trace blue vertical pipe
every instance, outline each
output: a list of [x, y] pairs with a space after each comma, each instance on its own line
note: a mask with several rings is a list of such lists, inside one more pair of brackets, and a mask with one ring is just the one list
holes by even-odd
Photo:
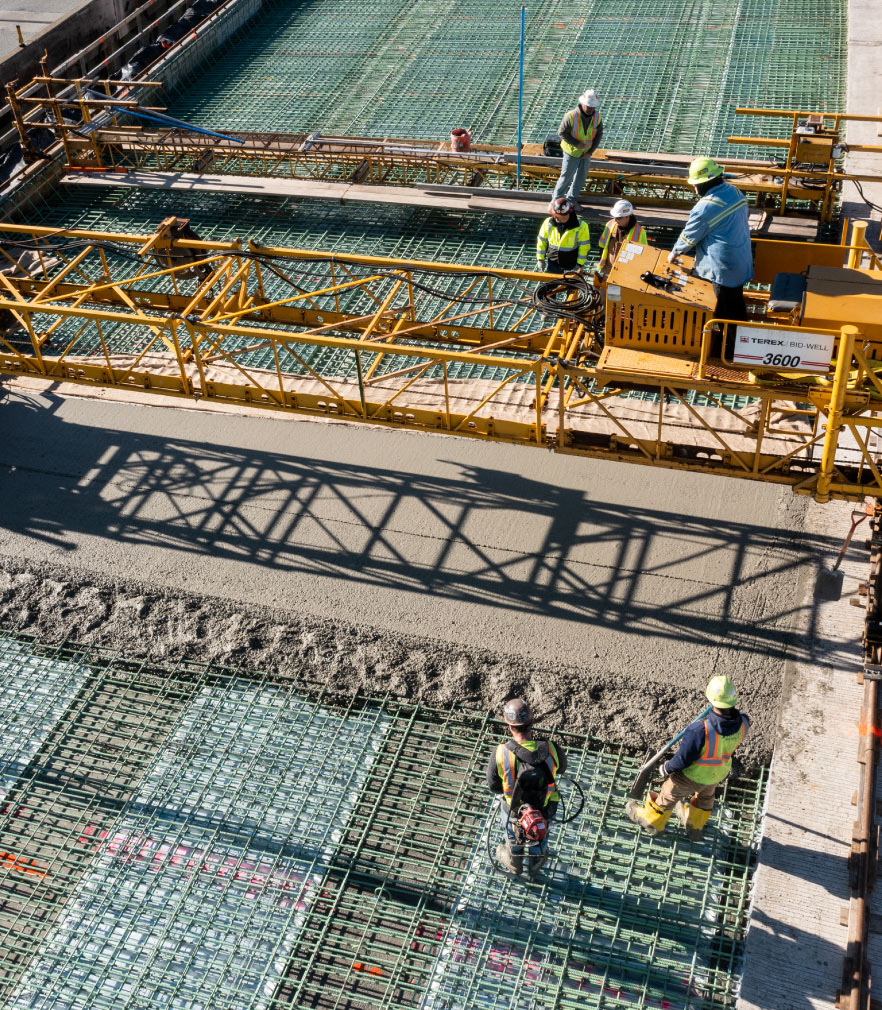
[[524, 80], [524, 50], [525, 28], [525, 12], [526, 8], [522, 5], [521, 10], [520, 37], [519, 94], [518, 121], [518, 141], [516, 177], [516, 188], [520, 190], [521, 180], [521, 163], [522, 129], [523, 92]]

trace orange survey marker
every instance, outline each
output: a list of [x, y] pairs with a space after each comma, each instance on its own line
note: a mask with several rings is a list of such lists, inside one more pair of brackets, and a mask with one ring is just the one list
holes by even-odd
[[354, 971], [359, 972], [366, 972], [373, 975], [380, 976], [383, 974], [380, 968], [366, 965], [359, 961], [355, 961], [352, 966]]
[[0, 863], [11, 870], [16, 870], [23, 873], [38, 876], [42, 878], [48, 876], [49, 872], [47, 868], [39, 866], [35, 861], [22, 856], [7, 852], [0, 852]]

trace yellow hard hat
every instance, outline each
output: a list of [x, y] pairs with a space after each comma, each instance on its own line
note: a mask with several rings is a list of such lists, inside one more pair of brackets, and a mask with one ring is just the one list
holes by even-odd
[[710, 679], [706, 691], [706, 697], [716, 708], [734, 708], [737, 702], [737, 694], [733, 685], [727, 676], [719, 675]]
[[688, 179], [689, 185], [697, 185], [718, 177], [723, 174], [723, 169], [712, 159], [708, 157], [700, 157], [693, 160], [690, 165]]

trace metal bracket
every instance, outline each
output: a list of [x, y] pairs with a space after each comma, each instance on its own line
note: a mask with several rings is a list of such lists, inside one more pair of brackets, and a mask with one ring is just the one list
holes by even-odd
[[874, 680], [882, 680], [882, 666], [870, 663], [865, 663], [864, 668], [864, 675], [865, 679]]

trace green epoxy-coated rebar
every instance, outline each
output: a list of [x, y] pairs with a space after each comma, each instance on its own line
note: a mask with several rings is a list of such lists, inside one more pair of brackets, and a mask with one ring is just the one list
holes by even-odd
[[[528, 3], [524, 107], [525, 138], [537, 142], [555, 131], [563, 111], [587, 84], [599, 90], [606, 124], [605, 147], [747, 155], [749, 148], [728, 148], [724, 138], [733, 131], [749, 135], [762, 128], [755, 117], [733, 118], [735, 104], [839, 109], [843, 100], [845, 5], [839, 0], [785, 0], [772, 6], [761, 0], [597, 0], [579, 14], [561, 0]], [[512, 144], [517, 130], [517, 9], [507, 18], [472, 4], [390, 0], [367, 8], [358, 0], [269, 1], [255, 19], [171, 95], [170, 112], [206, 126], [229, 129], [303, 131], [446, 139], [452, 126], [473, 126], [478, 141]], [[107, 193], [92, 197], [69, 188], [36, 202], [25, 214], [36, 223], [151, 232], [165, 216], [189, 216], [204, 237], [256, 239], [283, 245], [501, 266], [533, 266], [534, 220], [425, 210], [199, 194]], [[351, 357], [318, 351], [309, 361], [338, 376], [353, 378]], [[117, 330], [110, 348], [123, 353], [144, 336]], [[501, 380], [504, 375], [463, 369], [450, 377]], [[673, 241], [672, 234], [653, 229], [650, 239], [663, 247]], [[746, 398], [723, 396], [721, 402], [734, 410], [746, 405]], [[399, 362], [390, 354], [382, 367], [391, 371]], [[690, 403], [705, 402], [691, 393]]]
[[5, 871], [0, 881], [0, 993], [9, 1008], [203, 1007], [266, 1010], [295, 1007], [459, 1009], [649, 1007], [701, 1010], [734, 1006], [765, 777], [745, 777], [727, 787], [702, 844], [688, 843], [676, 827], [657, 840], [639, 837], [622, 812], [626, 791], [640, 761], [598, 742], [563, 733], [572, 772], [586, 790], [585, 810], [573, 823], [553, 829], [553, 857], [540, 884], [501, 877], [487, 863], [484, 830], [500, 831], [483, 783], [484, 764], [504, 728], [486, 719], [387, 700], [336, 699], [265, 676], [189, 663], [158, 669], [94, 649], [50, 647], [9, 635], [0, 638], [1, 690], [26, 697], [48, 684], [60, 688], [53, 706], [20, 705], [13, 736], [1, 715], [4, 804], [0, 821]]
[[[527, 2], [524, 105], [524, 140], [540, 142], [557, 128], [563, 113], [587, 86], [598, 90], [606, 123], [605, 147], [745, 156], [745, 148], [729, 148], [725, 139], [731, 132], [752, 135], [760, 124], [734, 115], [735, 105], [840, 110], [844, 99], [845, 5], [839, 0], [644, 0], [597, 0], [579, 11], [563, 0]], [[446, 140], [451, 127], [474, 127], [475, 141], [513, 145], [517, 135], [519, 9], [502, 10], [459, 0], [442, 5], [430, 0], [377, 2], [368, 10], [357, 0], [317, 0], [295, 4], [270, 0], [259, 17], [225, 49], [211, 57], [208, 67], [176, 90], [174, 112], [209, 127], [249, 130], [306, 131]]]

